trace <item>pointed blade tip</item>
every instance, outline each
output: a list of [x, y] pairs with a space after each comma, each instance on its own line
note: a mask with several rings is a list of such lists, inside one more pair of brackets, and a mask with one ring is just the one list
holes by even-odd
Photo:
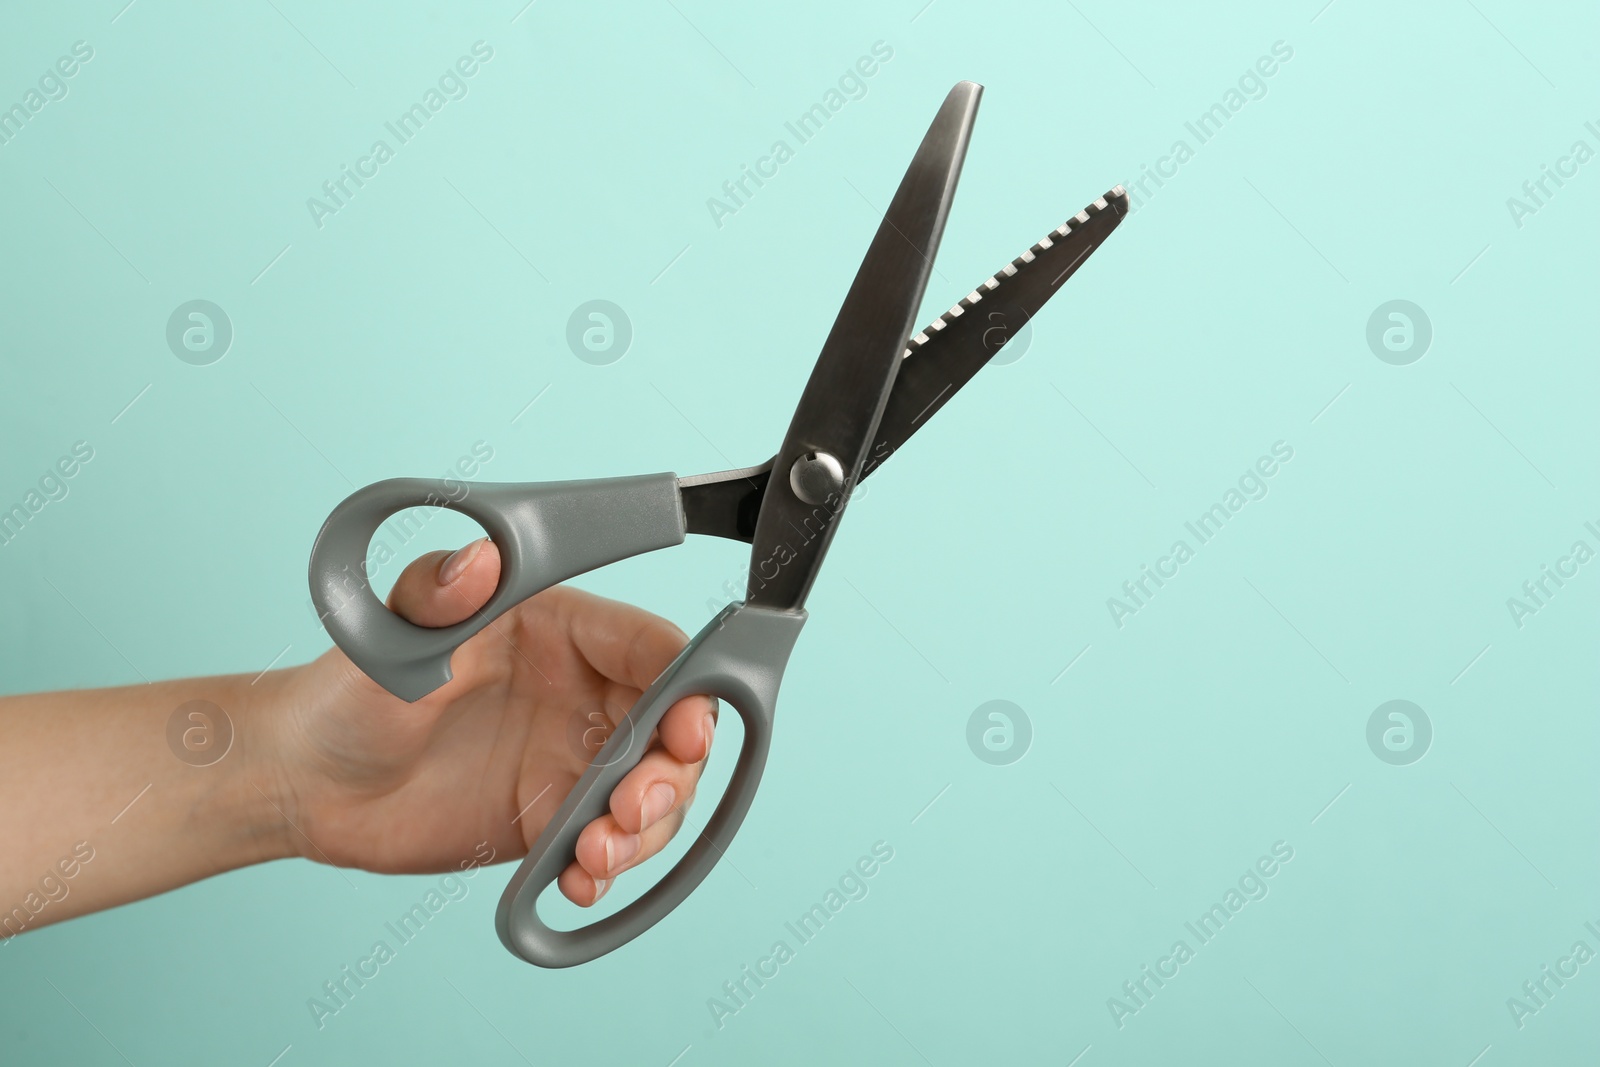
[[947, 108], [953, 105], [964, 107], [969, 110], [975, 109], [981, 101], [984, 87], [979, 83], [968, 80], [963, 80], [956, 83], [947, 95], [943, 106]]

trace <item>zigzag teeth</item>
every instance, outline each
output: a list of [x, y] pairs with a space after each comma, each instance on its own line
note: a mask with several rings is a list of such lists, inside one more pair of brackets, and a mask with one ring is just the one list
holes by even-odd
[[1003, 279], [1017, 276], [1021, 267], [1035, 262], [1037, 254], [1053, 247], [1056, 239], [1070, 236], [1078, 226], [1088, 223], [1093, 215], [1109, 209], [1109, 197], [1127, 197], [1125, 188], [1119, 185], [1055, 229], [1052, 235], [1048, 234], [1010, 263], [1003, 266], [1000, 272], [992, 276], [912, 338], [903, 354], [908, 357], [981, 300], [985, 291], [993, 291], [1001, 287]]

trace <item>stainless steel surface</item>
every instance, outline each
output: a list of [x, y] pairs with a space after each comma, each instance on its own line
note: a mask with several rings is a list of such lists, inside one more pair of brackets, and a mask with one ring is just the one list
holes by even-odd
[[[864, 478], [933, 417], [1002, 347], [1022, 330], [1122, 221], [1128, 210], [1127, 193], [1118, 186], [1051, 232], [986, 281], [910, 340], [898, 378], [880, 421]], [[1061, 333], [1070, 330], [1070, 322], [1061, 322]]]
[[753, 541], [760, 504], [765, 492], [772, 464], [770, 460], [760, 466], [681, 478], [678, 482], [687, 531], [696, 534], [722, 537], [748, 543]]
[[808, 452], [796, 459], [790, 470], [790, 485], [795, 496], [805, 503], [813, 505], [826, 505], [832, 500], [841, 499], [845, 481], [845, 473], [838, 459], [828, 452]]
[[[915, 433], [1027, 324], [1124, 219], [1128, 211], [1127, 194], [1120, 185], [1048, 234], [910, 340], [878, 427], [876, 441], [856, 481], [864, 480]], [[760, 466], [679, 479], [688, 532], [751, 542], [773, 462]]]
[[894, 196], [848, 292], [800, 400], [773, 469], [787, 472], [804, 453], [827, 452], [837, 457], [846, 475], [838, 506], [809, 504], [796, 495], [788, 477], [768, 478], [755, 533], [747, 603], [790, 610], [802, 607], [852, 489], [868, 456], [912, 328], [952, 202], [982, 90], [975, 82], [961, 82], [950, 92], [928, 130]]

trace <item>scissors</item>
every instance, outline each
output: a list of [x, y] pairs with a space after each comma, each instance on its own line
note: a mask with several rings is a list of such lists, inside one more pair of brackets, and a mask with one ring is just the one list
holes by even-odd
[[[453, 650], [513, 606], [547, 587], [627, 557], [680, 544], [690, 533], [728, 538], [752, 545], [747, 597], [718, 613], [638, 699], [538, 838], [505, 889], [495, 920], [500, 939], [514, 955], [544, 968], [578, 965], [617, 949], [660, 921], [698, 886], [729, 846], [751, 805], [768, 755], [776, 698], [784, 669], [807, 617], [805, 602], [853, 491], [955, 394], [1028, 321], [1120, 223], [1129, 207], [1120, 185], [1045, 236], [915, 336], [911, 335], [966, 155], [982, 87], [964, 80], [950, 91], [921, 142], [879, 226], [824, 345], [776, 457], [760, 466], [683, 478], [667, 473], [608, 479], [534, 483], [475, 483], [465, 495], [438, 479], [390, 479], [359, 490], [336, 507], [317, 536], [309, 566], [313, 601], [335, 643], [369, 676], [397, 697], [413, 702], [448, 682]], [[736, 766], [716, 810], [677, 864], [633, 903], [585, 927], [564, 932], [548, 927], [537, 914], [537, 898], [572, 860], [580, 830], [608, 810], [610, 793], [643, 754], [643, 743], [676, 700], [695, 694], [716, 696], [737, 710], [745, 730]], [[468, 620], [443, 628], [419, 628], [388, 610], [374, 595], [363, 566], [368, 546], [380, 523], [399, 510], [422, 505], [451, 507], [478, 521], [499, 548], [502, 566], [498, 587], [486, 605]]]

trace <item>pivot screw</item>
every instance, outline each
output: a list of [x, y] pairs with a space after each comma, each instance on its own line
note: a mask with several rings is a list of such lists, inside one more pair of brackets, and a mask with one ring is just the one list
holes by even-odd
[[842, 495], [845, 482], [844, 470], [837, 458], [827, 452], [813, 451], [802, 454], [793, 464], [790, 474], [791, 489], [801, 501], [813, 505], [827, 504], [830, 496], [837, 498]]

